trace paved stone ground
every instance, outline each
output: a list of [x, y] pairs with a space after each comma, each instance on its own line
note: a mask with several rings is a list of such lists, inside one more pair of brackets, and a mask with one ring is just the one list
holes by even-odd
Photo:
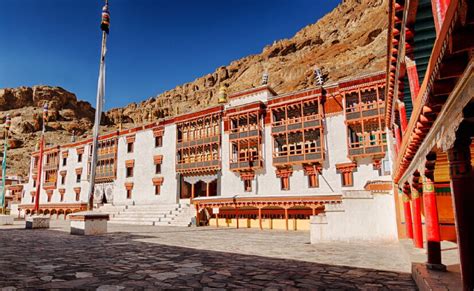
[[245, 229], [146, 227], [111, 225], [109, 234], [98, 236], [69, 236], [65, 222], [52, 222], [52, 228], [48, 230], [25, 230], [23, 223], [0, 227], [0, 286], [7, 289], [20, 288], [78, 288], [103, 290], [175, 288], [282, 289], [395, 289], [412, 290], [416, 289], [409, 273], [410, 265], [403, 256], [399, 245], [395, 243], [365, 245], [350, 243], [310, 245], [308, 232], [264, 231]]

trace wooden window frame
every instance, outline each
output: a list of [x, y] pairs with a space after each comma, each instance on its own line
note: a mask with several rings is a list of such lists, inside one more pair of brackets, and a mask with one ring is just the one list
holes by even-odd
[[134, 151], [134, 142], [127, 142], [127, 153], [133, 153]]
[[162, 147], [163, 145], [163, 137], [161, 136], [155, 136], [155, 148]]
[[155, 174], [161, 174], [162, 170], [161, 168], [161, 164], [160, 163], [156, 163], [158, 164], [155, 164]]
[[126, 178], [130, 178], [134, 176], [134, 168], [133, 166], [129, 166], [127, 167], [126, 168]]
[[244, 192], [252, 192], [252, 180], [246, 179], [242, 182], [244, 182]]

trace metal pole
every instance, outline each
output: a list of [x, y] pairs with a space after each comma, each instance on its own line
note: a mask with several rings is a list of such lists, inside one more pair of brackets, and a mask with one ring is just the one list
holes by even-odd
[[106, 48], [107, 34], [104, 30], [102, 33], [102, 41], [101, 54], [99, 74], [97, 94], [96, 103], [96, 108], [94, 125], [93, 130], [92, 155], [91, 160], [91, 169], [88, 195], [88, 210], [92, 210], [93, 208], [94, 191], [97, 161], [98, 139], [103, 102], [103, 98], [105, 91], [105, 60]]

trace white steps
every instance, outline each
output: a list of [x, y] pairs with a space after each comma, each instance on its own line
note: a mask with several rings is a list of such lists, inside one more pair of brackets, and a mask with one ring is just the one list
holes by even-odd
[[194, 207], [188, 204], [171, 204], [165, 205], [161, 204], [151, 205], [139, 205], [117, 206], [107, 204], [99, 208], [99, 212], [110, 213], [110, 219], [109, 223], [116, 224], [144, 225], [167, 226], [190, 226], [192, 221], [196, 214]]

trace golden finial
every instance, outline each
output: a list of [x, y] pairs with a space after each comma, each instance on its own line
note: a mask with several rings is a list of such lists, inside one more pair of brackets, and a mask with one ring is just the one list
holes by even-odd
[[226, 88], [224, 84], [222, 84], [219, 89], [218, 96], [218, 103], [221, 104], [227, 103], [227, 97]]

